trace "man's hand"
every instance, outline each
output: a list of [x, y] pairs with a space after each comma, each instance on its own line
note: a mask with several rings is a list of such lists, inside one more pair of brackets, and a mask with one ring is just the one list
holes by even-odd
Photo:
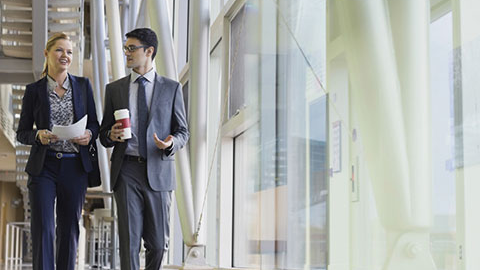
[[86, 132], [82, 135], [74, 138], [70, 140], [72, 142], [81, 145], [85, 146], [86, 144], [87, 146], [90, 141], [91, 137], [91, 133], [87, 130], [84, 131]]
[[163, 141], [158, 138], [156, 133], [154, 133], [153, 138], [154, 136], [154, 141], [156, 145], [158, 148], [163, 150], [171, 146], [173, 142], [173, 138], [175, 138], [171, 135], [167, 136]]
[[113, 141], [120, 142], [124, 142], [124, 140], [120, 137], [123, 136], [124, 131], [123, 133], [122, 123], [115, 123], [112, 127], [110, 133], [109, 139]]

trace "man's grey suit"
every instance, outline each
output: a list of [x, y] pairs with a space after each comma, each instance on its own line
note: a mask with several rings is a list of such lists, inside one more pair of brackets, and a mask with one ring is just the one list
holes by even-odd
[[[158, 270], [158, 266], [168, 245], [169, 230], [168, 226], [169, 208], [171, 200], [171, 191], [176, 188], [174, 153], [185, 145], [189, 136], [185, 112], [182, 89], [180, 83], [155, 74], [154, 87], [149, 115], [147, 133], [147, 159], [146, 164], [126, 160], [125, 156], [128, 140], [124, 142], [114, 142], [107, 137], [111, 127], [115, 124], [114, 111], [121, 109], [129, 108], [129, 95], [130, 75], [109, 84], [106, 88], [104, 113], [99, 135], [101, 143], [106, 147], [114, 147], [111, 159], [111, 186], [114, 191], [118, 207], [121, 265], [122, 270], [138, 270], [138, 253], [140, 246], [140, 236], [144, 239], [147, 251], [146, 258], [146, 269], [153, 269]], [[174, 135], [173, 147], [168, 150], [158, 149], [152, 137], [155, 132], [161, 141], [169, 135]]]

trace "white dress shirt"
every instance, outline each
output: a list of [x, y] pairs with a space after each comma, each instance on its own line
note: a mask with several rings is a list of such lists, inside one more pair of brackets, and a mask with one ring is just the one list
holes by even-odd
[[[129, 92], [129, 105], [130, 119], [132, 138], [127, 140], [128, 142], [127, 147], [125, 153], [126, 155], [139, 156], [138, 147], [138, 140], [137, 136], [138, 132], [138, 128], [137, 123], [138, 123], [137, 108], [138, 86], [137, 78], [143, 75], [141, 75], [132, 70], [130, 77]], [[155, 80], [155, 71], [152, 67], [152, 69], [142, 76], [146, 79], [145, 86], [146, 102], [148, 106], [148, 110], [150, 114], [151, 103], [152, 99]]]

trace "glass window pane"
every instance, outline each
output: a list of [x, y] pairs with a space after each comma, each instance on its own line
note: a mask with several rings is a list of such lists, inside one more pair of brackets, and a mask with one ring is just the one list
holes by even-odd
[[217, 267], [218, 265], [219, 222], [219, 217], [218, 212], [219, 206], [218, 202], [219, 198], [219, 193], [218, 189], [220, 180], [218, 171], [219, 153], [221, 140], [219, 136], [221, 136], [219, 127], [221, 115], [221, 108], [224, 103], [221, 98], [222, 58], [221, 60], [222, 45], [220, 42], [216, 47], [210, 56], [210, 61], [209, 80], [207, 113], [208, 117], [207, 126], [208, 164], [207, 163], [209, 182], [208, 193], [208, 208], [216, 211], [209, 211], [207, 217], [207, 246], [206, 255], [208, 264]]
[[186, 64], [188, 60], [188, 51], [189, 17], [189, 0], [176, 0], [175, 3], [178, 9], [178, 28], [177, 47], [178, 45], [177, 52], [177, 62], [178, 64], [177, 69], [179, 73], [180, 73]]
[[183, 96], [185, 108], [186, 114], [188, 117], [189, 113], [189, 81], [187, 81], [183, 86], [182, 91], [183, 89]]
[[229, 100], [229, 118], [236, 114], [241, 109], [245, 106], [245, 57], [247, 57], [246, 52], [246, 36], [247, 34], [245, 30], [246, 17], [245, 6], [241, 8], [241, 9], [231, 22], [231, 33], [230, 56], [230, 66], [231, 74]]
[[284, 252], [277, 255], [277, 267], [285, 269], [295, 269], [309, 267], [315, 269], [326, 269], [328, 249], [327, 210], [328, 176], [327, 139], [328, 124], [327, 113], [327, 97], [322, 85], [325, 85], [326, 33], [326, 2], [305, 0], [301, 1], [293, 1], [279, 0], [278, 33], [279, 49], [278, 53], [277, 94], [277, 132], [278, 144], [277, 148], [278, 164], [277, 186], [286, 190], [281, 201], [285, 201], [287, 212], [279, 222], [286, 224], [284, 231], [279, 233], [277, 238], [286, 240]]
[[452, 13], [447, 14], [430, 25], [430, 58], [432, 122], [432, 171], [433, 183], [432, 187], [433, 225], [430, 238], [432, 255], [438, 269], [456, 269], [456, 229], [455, 222], [456, 218], [455, 173], [455, 160], [454, 124], [453, 92], [451, 71], [453, 58], [452, 57], [453, 46], [452, 27]]
[[[328, 249], [327, 242], [327, 208], [328, 182], [327, 133], [328, 129], [327, 106], [327, 97], [323, 88], [325, 81], [326, 1], [305, 0], [301, 1], [286, 1], [278, 1], [278, 6], [268, 1], [248, 1], [232, 22], [231, 29], [230, 60], [239, 57], [230, 64], [232, 75], [230, 83], [230, 117], [240, 110], [248, 111], [253, 108], [254, 114], [246, 117], [258, 117], [258, 121], [234, 139], [234, 224], [233, 267], [259, 267], [263, 269], [294, 269], [301, 268], [326, 269]], [[242, 25], [248, 26], [248, 35], [242, 33]], [[312, 36], [312, 29], [317, 30], [316, 35]]]
[[[236, 267], [251, 267], [260, 265], [260, 254], [259, 250], [260, 240], [260, 229], [261, 231], [260, 219], [261, 219], [259, 206], [260, 200], [260, 194], [258, 189], [259, 183], [259, 165], [257, 151], [259, 145], [258, 138], [258, 126], [248, 130], [234, 139], [234, 228], [233, 232], [234, 236], [234, 244], [233, 248], [234, 252], [233, 265]], [[271, 216], [273, 212], [265, 213], [270, 219], [270, 223], [276, 220]]]

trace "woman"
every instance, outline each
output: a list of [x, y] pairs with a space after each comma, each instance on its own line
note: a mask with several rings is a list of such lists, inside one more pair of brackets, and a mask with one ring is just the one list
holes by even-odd
[[[68, 73], [68, 69], [72, 61], [72, 43], [67, 35], [58, 32], [49, 38], [44, 53], [46, 58], [43, 76], [39, 81], [27, 85], [23, 100], [21, 114], [17, 132], [17, 141], [32, 146], [26, 167], [26, 171], [29, 175], [28, 185], [31, 214], [31, 229], [33, 249], [33, 269], [54, 270], [54, 257], [56, 257], [56, 269], [74, 270], [75, 266], [79, 228], [79, 221], [86, 193], [88, 172], [92, 170], [92, 166], [87, 147], [90, 141], [96, 139], [99, 128], [91, 86], [87, 78], [74, 76]], [[81, 119], [88, 114], [87, 126], [84, 134], [70, 140], [60, 140], [51, 132], [53, 125], [69, 125]], [[56, 256], [54, 256], [54, 239], [56, 233]], [[57, 228], [55, 232], [55, 215]], [[88, 102], [86, 107], [83, 102]]]

